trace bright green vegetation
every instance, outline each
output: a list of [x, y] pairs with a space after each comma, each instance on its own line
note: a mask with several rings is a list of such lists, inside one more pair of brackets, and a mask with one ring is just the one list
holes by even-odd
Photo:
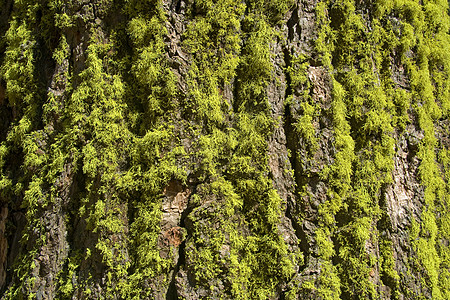
[[[401, 293], [408, 298], [450, 299], [450, 154], [447, 143], [437, 137], [449, 135], [450, 93], [450, 21], [447, 1], [392, 0], [362, 1], [353, 0], [319, 1], [315, 8], [316, 34], [313, 53], [294, 53], [284, 71], [289, 80], [287, 91], [302, 90], [302, 95], [286, 94], [285, 107], [298, 105], [302, 115], [292, 121], [293, 135], [303, 142], [308, 157], [302, 157], [299, 149], [289, 149], [296, 159], [313, 159], [321, 144], [315, 119], [327, 112], [332, 122], [332, 163], [322, 167], [319, 177], [327, 186], [326, 201], [317, 208], [318, 219], [313, 239], [318, 249], [318, 275], [305, 281], [298, 273], [308, 264], [301, 250], [292, 251], [280, 229], [286, 205], [274, 186], [268, 158], [269, 141], [281, 121], [273, 117], [267, 87], [277, 85], [274, 43], [284, 43], [285, 14], [297, 5], [291, 0], [196, 0], [186, 4], [185, 21], [178, 48], [189, 60], [180, 64], [168, 43], [171, 26], [165, 1], [96, 1], [92, 14], [73, 14], [73, 7], [60, 0], [38, 1], [15, 1], [0, 46], [0, 79], [6, 90], [0, 106], [7, 124], [0, 127], [0, 204], [6, 203], [11, 211], [23, 211], [26, 221], [21, 240], [22, 247], [9, 274], [13, 283], [4, 290], [5, 299], [35, 299], [46, 268], [42, 262], [42, 252], [56, 253], [53, 280], [56, 298], [148, 299], [168, 292], [173, 270], [187, 272], [194, 289], [209, 291], [211, 298], [265, 299], [281, 295], [294, 300], [311, 294], [318, 299], [398, 299]], [[397, 272], [396, 242], [386, 233], [392, 229], [386, 203], [386, 190], [394, 181], [395, 156], [401, 140], [416, 133], [420, 136], [411, 155], [419, 160], [416, 178], [423, 188], [416, 216], [411, 212], [408, 234], [408, 274]], [[187, 229], [180, 248], [169, 246], [169, 255], [162, 255], [160, 242], [163, 192], [173, 179], [193, 190], [181, 225]], [[326, 112], [313, 98], [308, 71], [313, 64], [331, 76], [331, 109]], [[297, 202], [306, 198], [308, 180], [296, 186]], [[50, 222], [68, 234], [48, 230]], [[388, 295], [380, 295], [379, 285], [388, 286]], [[114, 13], [119, 21], [101, 21]], [[176, 67], [183, 64], [188, 68], [180, 75]], [[393, 76], [404, 75], [404, 87]], [[418, 291], [408, 290], [411, 283], [420, 287]], [[302, 170], [286, 171], [306, 176]]]
[[[317, 231], [317, 239], [322, 251], [323, 267], [328, 277], [337, 274], [332, 283], [319, 286], [318, 293], [325, 298], [334, 299], [340, 293], [342, 297], [375, 298], [379, 296], [370, 274], [379, 263], [383, 282], [391, 288], [391, 298], [397, 298], [400, 292], [413, 298], [430, 296], [434, 299], [448, 299], [448, 247], [446, 243], [449, 211], [446, 188], [447, 176], [440, 167], [446, 164], [443, 157], [447, 150], [436, 138], [436, 123], [445, 120], [448, 116], [449, 58], [449, 21], [447, 13], [448, 5], [447, 1], [424, 1], [424, 5], [416, 1], [376, 1], [369, 12], [358, 11], [359, 1], [323, 1], [316, 7], [318, 24], [320, 29], [316, 47], [321, 55], [323, 63], [333, 75], [333, 114], [335, 133], [336, 158], [333, 164], [323, 172], [323, 176], [330, 179], [329, 200], [319, 210], [322, 216], [322, 225]], [[403, 286], [406, 282], [405, 274], [397, 274], [393, 258], [392, 243], [385, 235], [381, 235], [377, 223], [382, 224], [386, 219], [382, 200], [385, 187], [392, 182], [391, 173], [394, 167], [395, 139], [403, 135], [408, 124], [417, 124], [424, 136], [418, 146], [417, 155], [420, 161], [417, 175], [424, 187], [424, 203], [418, 223], [412, 222], [410, 232], [412, 251], [409, 264], [416, 275], [422, 277], [420, 285], [427, 294], [417, 295]], [[393, 58], [404, 70], [410, 84], [410, 89], [399, 87], [393, 80]]]
[[[227, 294], [234, 299], [263, 299], [274, 294], [275, 288], [292, 276], [297, 254], [287, 252], [287, 247], [279, 233], [277, 226], [281, 213], [281, 200], [268, 177], [267, 146], [267, 139], [273, 130], [274, 122], [270, 116], [266, 87], [271, 76], [272, 66], [269, 46], [274, 34], [269, 22], [261, 10], [265, 3], [248, 3], [248, 14], [244, 16], [244, 6], [231, 1], [201, 2], [201, 11], [187, 27], [184, 42], [193, 58], [188, 80], [189, 90], [186, 108], [201, 120], [194, 130], [203, 134], [198, 141], [199, 179], [205, 182], [197, 188], [197, 196], [201, 204], [206, 201], [215, 200], [210, 204], [202, 205], [192, 211], [193, 238], [187, 241], [186, 247], [196, 249], [185, 257], [195, 266], [195, 278], [208, 289], [211, 282], [224, 278], [231, 290], [215, 291], [220, 294]], [[238, 90], [232, 104], [218, 93], [228, 88], [233, 77]], [[231, 249], [228, 257], [224, 257], [220, 253], [225, 244]], [[242, 236], [242, 227], [251, 232], [249, 236]], [[224, 118], [230, 115], [235, 115], [230, 121]], [[226, 165], [226, 172], [220, 171]], [[219, 50], [217, 44], [223, 45]]]

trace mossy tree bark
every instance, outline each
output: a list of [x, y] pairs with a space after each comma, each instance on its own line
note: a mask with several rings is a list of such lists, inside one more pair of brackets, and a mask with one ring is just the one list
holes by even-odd
[[217, 299], [450, 299], [450, 143], [449, 124], [450, 102], [450, 22], [448, 1], [390, 0], [276, 0], [248, 1], [182, 0], [23, 1], [1, 0], [0, 27], [0, 286], [1, 299]]

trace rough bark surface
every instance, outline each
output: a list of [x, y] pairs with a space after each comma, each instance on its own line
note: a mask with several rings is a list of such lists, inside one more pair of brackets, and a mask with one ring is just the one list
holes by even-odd
[[450, 130], [450, 19], [447, 1], [390, 0], [376, 1], [340, 0], [266, 0], [262, 1], [206, 0], [128, 0], [24, 1], [0, 0], [0, 259], [0, 299], [450, 299]]

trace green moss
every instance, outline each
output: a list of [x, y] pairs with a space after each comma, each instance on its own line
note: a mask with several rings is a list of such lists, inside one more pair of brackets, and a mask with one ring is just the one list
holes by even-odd
[[[322, 178], [330, 178], [331, 188], [328, 201], [319, 210], [323, 216], [324, 226], [334, 224], [337, 213], [346, 225], [355, 233], [349, 237], [342, 228], [336, 236], [338, 249], [337, 254], [343, 261], [337, 265], [342, 280], [342, 290], [345, 295], [371, 295], [375, 298], [377, 293], [369, 279], [368, 273], [374, 265], [373, 259], [363, 259], [366, 243], [377, 243], [372, 232], [377, 230], [369, 220], [376, 220], [380, 217], [379, 197], [382, 186], [391, 182], [395, 145], [394, 132], [401, 132], [410, 121], [408, 115], [413, 100], [419, 98], [423, 100], [423, 110], [419, 109], [419, 121], [425, 128], [441, 115], [440, 107], [434, 100], [433, 90], [436, 85], [429, 83], [426, 56], [429, 50], [425, 47], [413, 48], [423, 42], [420, 38], [416, 39], [413, 35], [426, 27], [420, 6], [413, 2], [381, 1], [376, 2], [377, 11], [372, 21], [373, 30], [367, 30], [365, 23], [357, 13], [355, 16], [356, 4], [352, 1], [339, 1], [331, 3], [324, 2], [317, 7], [317, 23], [320, 29], [316, 48], [322, 55], [322, 62], [334, 72], [333, 97], [333, 113], [337, 152], [332, 166], [324, 169]], [[403, 63], [412, 71], [411, 78], [413, 89], [411, 94], [399, 88], [392, 78], [392, 71], [385, 66], [391, 64], [385, 58], [393, 53], [394, 49], [401, 49]], [[401, 31], [386, 19], [387, 14], [396, 14], [403, 21]], [[387, 272], [385, 278], [392, 287], [398, 287], [398, 279], [392, 271]], [[441, 178], [431, 162], [426, 168], [432, 178]], [[417, 61], [423, 72], [417, 70], [409, 52], [418, 50]], [[434, 218], [431, 213], [426, 224], [431, 231]], [[435, 143], [430, 131], [428, 139], [430, 145]], [[428, 269], [439, 268], [435, 263], [432, 267], [430, 262]], [[386, 256], [380, 264], [388, 264]], [[398, 289], [394, 288], [393, 295], [398, 295]], [[429, 160], [434, 161], [431, 155]]]
[[380, 244], [380, 270], [383, 277], [384, 275], [383, 281], [387, 286], [391, 287], [391, 291], [390, 295], [392, 299], [399, 299], [399, 283], [400, 277], [396, 270], [395, 265], [395, 261], [392, 242], [388, 240], [381, 240], [379, 246]]
[[[371, 275], [379, 267], [382, 283], [392, 288], [391, 298], [400, 298], [409, 277], [420, 277], [421, 294], [404, 296], [449, 299], [449, 176], [448, 146], [439, 139], [449, 133], [441, 132], [450, 110], [448, 1], [378, 0], [370, 4], [354, 0], [320, 1], [315, 8], [317, 32], [313, 53], [292, 53], [285, 71], [290, 81], [284, 105], [298, 110], [289, 133], [303, 149], [292, 149], [292, 157], [301, 162], [320, 154], [321, 127], [332, 121], [331, 161], [318, 176], [327, 185], [326, 200], [319, 205], [315, 236], [320, 274], [315, 278], [302, 281], [296, 269], [304, 266], [302, 252], [290, 253], [296, 245], [287, 245], [279, 228], [286, 204], [274, 188], [268, 157], [268, 144], [280, 120], [274, 120], [268, 97], [269, 85], [279, 85], [273, 45], [281, 38], [286, 12], [294, 7], [293, 0], [233, 1], [198, 0], [185, 4], [182, 41], [177, 50], [167, 42], [174, 29], [161, 1], [105, 1], [94, 4], [96, 17], [101, 18], [120, 5], [119, 22], [88, 24], [82, 38], [86, 61], [74, 61], [77, 27], [84, 22], [60, 1], [16, 1], [2, 43], [0, 77], [7, 90], [1, 104], [10, 112], [0, 146], [0, 194], [12, 209], [24, 209], [27, 221], [22, 240], [29, 251], [18, 256], [13, 282], [4, 297], [35, 298], [38, 249], [51, 245], [44, 224], [47, 211], [67, 215], [66, 225], [70, 234], [75, 219], [93, 244], [73, 246], [57, 277], [58, 298], [96, 295], [100, 275], [82, 271], [81, 265], [98, 264], [103, 269], [102, 298], [148, 298], [168, 288], [172, 270], [188, 268], [194, 280], [194, 288], [236, 299], [268, 299], [288, 287], [287, 299], [313, 294], [322, 299], [351, 298], [380, 298]], [[414, 126], [424, 134], [417, 147], [418, 177], [424, 189], [423, 206], [417, 220], [411, 216], [410, 241], [412, 247], [409, 276], [396, 273], [394, 244], [386, 237], [383, 218], [385, 187], [391, 184], [397, 140]], [[186, 221], [185, 262], [175, 267], [176, 247], [170, 247], [168, 256], [162, 256], [158, 240], [161, 233], [162, 193], [172, 179], [192, 188]], [[331, 109], [325, 109], [311, 97], [314, 89], [307, 75], [314, 67], [328, 73], [332, 84]], [[56, 69], [49, 90], [41, 68], [45, 63]], [[297, 186], [297, 201], [305, 189]], [[68, 197], [70, 204], [56, 205]], [[219, 282], [225, 287], [218, 291]]]

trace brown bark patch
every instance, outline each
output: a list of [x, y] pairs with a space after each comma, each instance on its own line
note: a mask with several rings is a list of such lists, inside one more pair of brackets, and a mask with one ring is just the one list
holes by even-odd
[[162, 237], [162, 246], [172, 246], [177, 247], [182, 243], [183, 239], [183, 230], [181, 227], [177, 226], [169, 229], [163, 232]]

